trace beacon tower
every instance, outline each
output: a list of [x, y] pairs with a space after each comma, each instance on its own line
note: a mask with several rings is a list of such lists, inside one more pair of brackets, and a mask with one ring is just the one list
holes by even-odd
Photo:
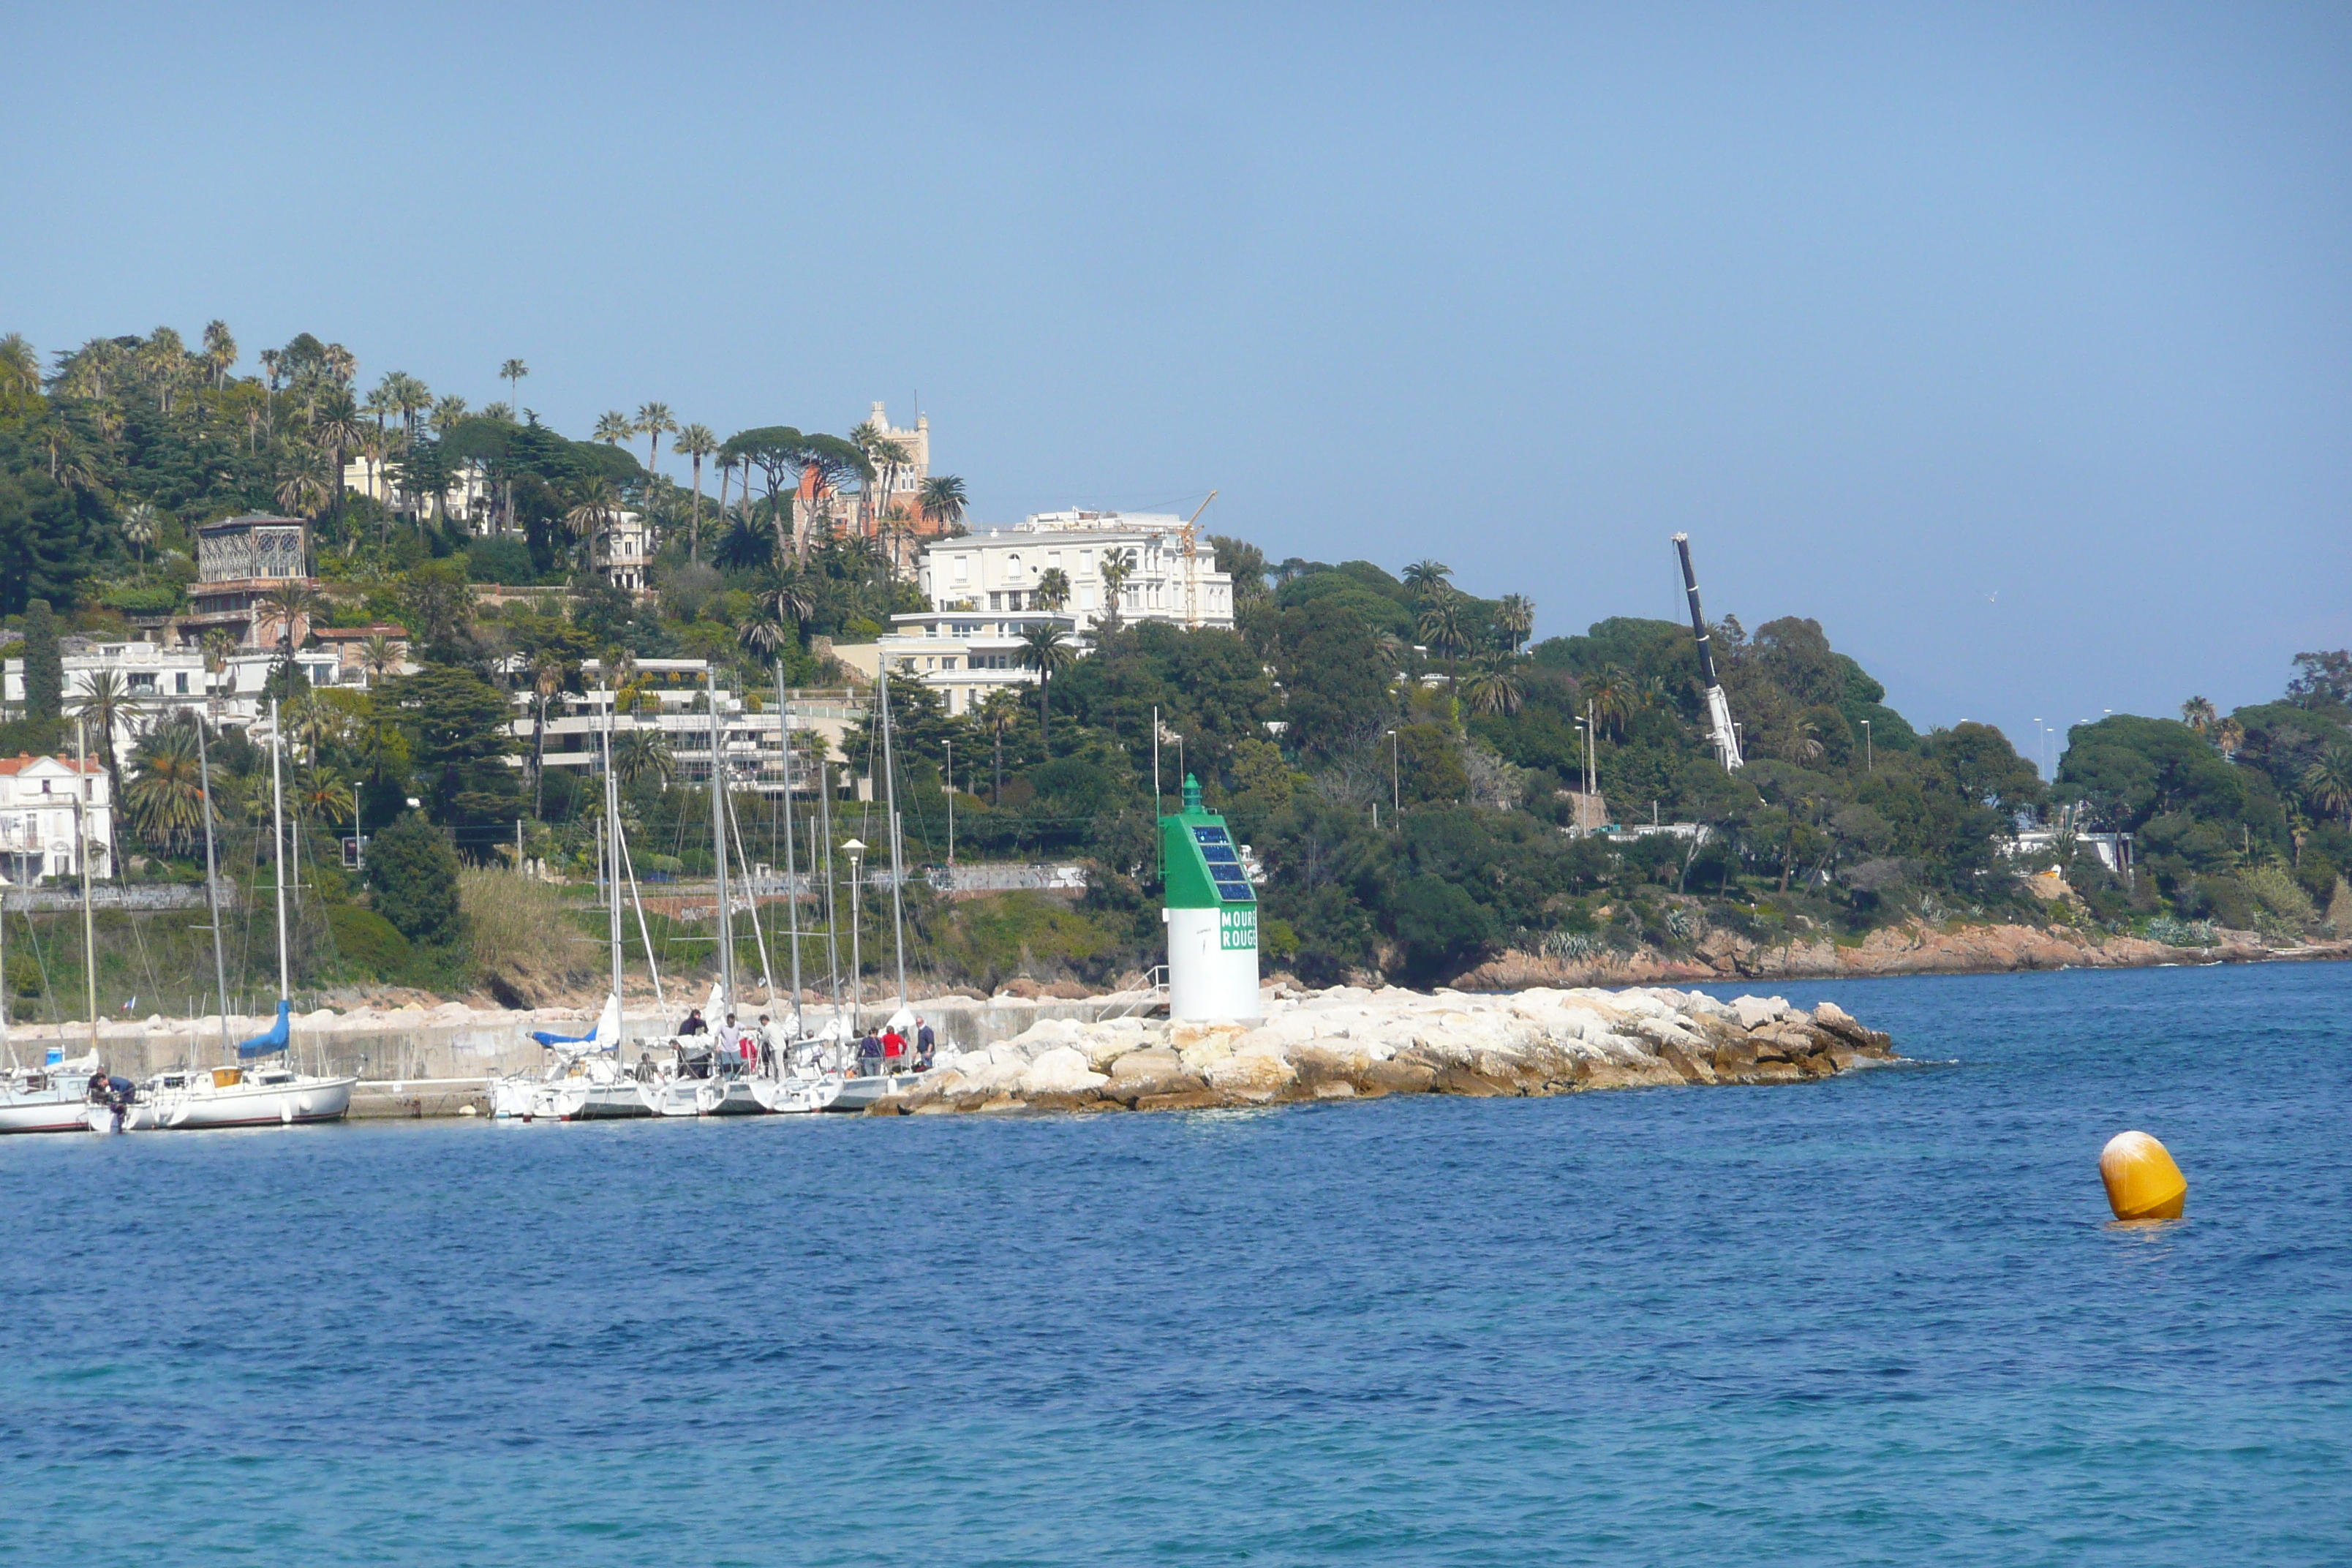
[[1203, 810], [1198, 779], [1186, 775], [1181, 812], [1160, 818], [1164, 891], [1163, 921], [1168, 928], [1170, 1016], [1173, 1021], [1251, 1021], [1260, 1017], [1256, 899], [1223, 816]]

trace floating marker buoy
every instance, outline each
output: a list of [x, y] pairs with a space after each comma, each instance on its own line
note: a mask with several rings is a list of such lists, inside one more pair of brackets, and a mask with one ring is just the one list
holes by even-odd
[[2118, 1134], [2106, 1144], [2100, 1158], [2100, 1173], [2116, 1218], [2125, 1221], [2181, 1217], [2188, 1184], [2179, 1167], [2162, 1143], [2147, 1132], [2132, 1131]]

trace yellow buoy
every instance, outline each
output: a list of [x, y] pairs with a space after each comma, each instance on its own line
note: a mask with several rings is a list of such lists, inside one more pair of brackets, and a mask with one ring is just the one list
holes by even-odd
[[2106, 1144], [2100, 1158], [2100, 1173], [2116, 1218], [2126, 1221], [2181, 1217], [2188, 1183], [2163, 1143], [2146, 1132], [2132, 1131], [2118, 1134]]

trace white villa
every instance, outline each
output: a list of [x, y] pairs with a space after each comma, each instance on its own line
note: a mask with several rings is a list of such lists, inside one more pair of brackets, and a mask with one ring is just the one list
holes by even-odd
[[[69, 713], [89, 695], [97, 674], [110, 671], [131, 701], [115, 726], [118, 755], [125, 755], [150, 726], [181, 710], [194, 710], [216, 724], [242, 728], [267, 715], [262, 689], [278, 661], [278, 654], [259, 649], [240, 650], [226, 657], [219, 672], [207, 671], [204, 650], [145, 641], [100, 642], [68, 637], [60, 639], [63, 707]], [[305, 677], [314, 687], [360, 683], [357, 668], [347, 670], [341, 652], [334, 647], [298, 649], [293, 658]], [[26, 698], [23, 658], [8, 658], [0, 668], [0, 692], [11, 712], [21, 712]], [[100, 750], [100, 738], [92, 733], [89, 742], [93, 756]]]
[[[1186, 550], [1184, 518], [1174, 515], [1073, 510], [1032, 515], [1018, 525], [929, 543], [917, 567], [917, 584], [934, 606], [930, 611], [896, 616], [894, 631], [873, 644], [836, 645], [835, 657], [871, 679], [887, 658], [892, 672], [911, 674], [940, 691], [950, 713], [965, 713], [994, 689], [1034, 683], [1034, 675], [1021, 666], [1022, 634], [1045, 623], [1061, 626], [1082, 652], [1077, 637], [1105, 618], [1110, 607], [1102, 566], [1117, 555], [1130, 564], [1118, 611], [1122, 619], [1227, 629], [1234, 626], [1232, 578], [1215, 568], [1213, 548], [1196, 537]], [[1067, 599], [1055, 606], [1042, 584], [1057, 570], [1067, 582]]]
[[[9, 885], [23, 886], [50, 876], [79, 876], [81, 867], [77, 847], [87, 843], [94, 879], [111, 874], [112, 810], [110, 778], [95, 756], [83, 765], [68, 757], [22, 755], [0, 761], [0, 873]], [[78, 832], [77, 809], [85, 818]]]

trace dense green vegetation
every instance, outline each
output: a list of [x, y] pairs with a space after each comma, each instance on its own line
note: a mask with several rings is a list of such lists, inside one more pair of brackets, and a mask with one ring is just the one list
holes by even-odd
[[[2180, 721], [2116, 717], [2077, 730], [2049, 786], [1996, 730], [1977, 723], [1918, 733], [1813, 619], [1721, 623], [1715, 642], [1749, 765], [1727, 775], [1709, 752], [1688, 627], [1625, 617], [1529, 646], [1533, 605], [1461, 593], [1442, 563], [1271, 562], [1245, 541], [1216, 542], [1240, 600], [1235, 631], [1126, 624], [1029, 650], [1043, 683], [951, 720], [919, 685], [893, 688], [906, 839], [918, 863], [959, 859], [1085, 860], [1094, 889], [1076, 909], [1029, 895], [951, 904], [914, 893], [915, 967], [987, 983], [1024, 968], [1100, 979], [1157, 961], [1154, 804], [1191, 772], [1267, 866], [1265, 949], [1310, 982], [1377, 972], [1423, 983], [1457, 974], [1507, 946], [1576, 958], [1641, 946], [1687, 952], [1720, 938], [1855, 937], [1906, 920], [2057, 919], [2167, 933], [2212, 921], [2287, 936], [2323, 929], [2352, 857], [2352, 659], [2309, 653], [2283, 700], [2223, 715], [2192, 701]], [[914, 521], [866, 501], [892, 452], [870, 428], [838, 438], [769, 425], [722, 440], [652, 403], [576, 442], [500, 403], [477, 411], [394, 373], [359, 398], [352, 355], [305, 334], [237, 377], [236, 347], [217, 322], [192, 353], [170, 331], [85, 343], [46, 368], [17, 338], [0, 348], [0, 603], [38, 679], [0, 744], [41, 750], [62, 734], [54, 652], [61, 630], [115, 634], [183, 605], [196, 524], [248, 509], [296, 510], [317, 525], [320, 624], [398, 623], [424, 668], [359, 691], [281, 685], [298, 748], [290, 784], [309, 862], [298, 956], [310, 984], [371, 976], [453, 986], [479, 958], [452, 867], [523, 854], [580, 876], [593, 872], [599, 792], [575, 770], [545, 768], [505, 724], [543, 715], [596, 659], [641, 697], [643, 659], [704, 657], [764, 703], [773, 688], [842, 682], [826, 641], [871, 639], [894, 612], [924, 607], [897, 570]], [[192, 726], [153, 724], [120, 770], [131, 876], [194, 879], [203, 826]], [[709, 801], [679, 784], [659, 743], [631, 736], [617, 761], [639, 871], [656, 879], [709, 868]], [[225, 866], [267, 896], [267, 758], [234, 733], [212, 739]], [[633, 598], [585, 570], [590, 546], [625, 507], [653, 525], [655, 593]], [[2061, 827], [2051, 854], [2079, 897], [2053, 906], [2029, 893], [2001, 847], [2021, 821]], [[1618, 824], [1699, 823], [1703, 836], [1576, 833], [1588, 721], [1601, 792]], [[747, 795], [738, 807], [752, 858], [782, 859], [777, 802]], [[2140, 873], [2111, 877], [2077, 836], [2116, 827], [2138, 837]], [[408, 479], [392, 508], [341, 487], [347, 460]], [[491, 533], [444, 516], [443, 483], [469, 475]], [[358, 827], [378, 844], [365, 887], [339, 871], [337, 837]], [[706, 965], [709, 942], [657, 916], [668, 965]], [[961, 485], [935, 479], [922, 499], [928, 526], [960, 525]], [[885, 840], [874, 806], [842, 799], [836, 836]], [[507, 922], [555, 920], [593, 939], [593, 912], [573, 902]], [[688, 487], [652, 471], [663, 437], [694, 464]], [[887, 965], [887, 911], [868, 904], [868, 963]], [[545, 590], [485, 605], [480, 583]], [[841, 773], [871, 773], [870, 742], [858, 743]]]

